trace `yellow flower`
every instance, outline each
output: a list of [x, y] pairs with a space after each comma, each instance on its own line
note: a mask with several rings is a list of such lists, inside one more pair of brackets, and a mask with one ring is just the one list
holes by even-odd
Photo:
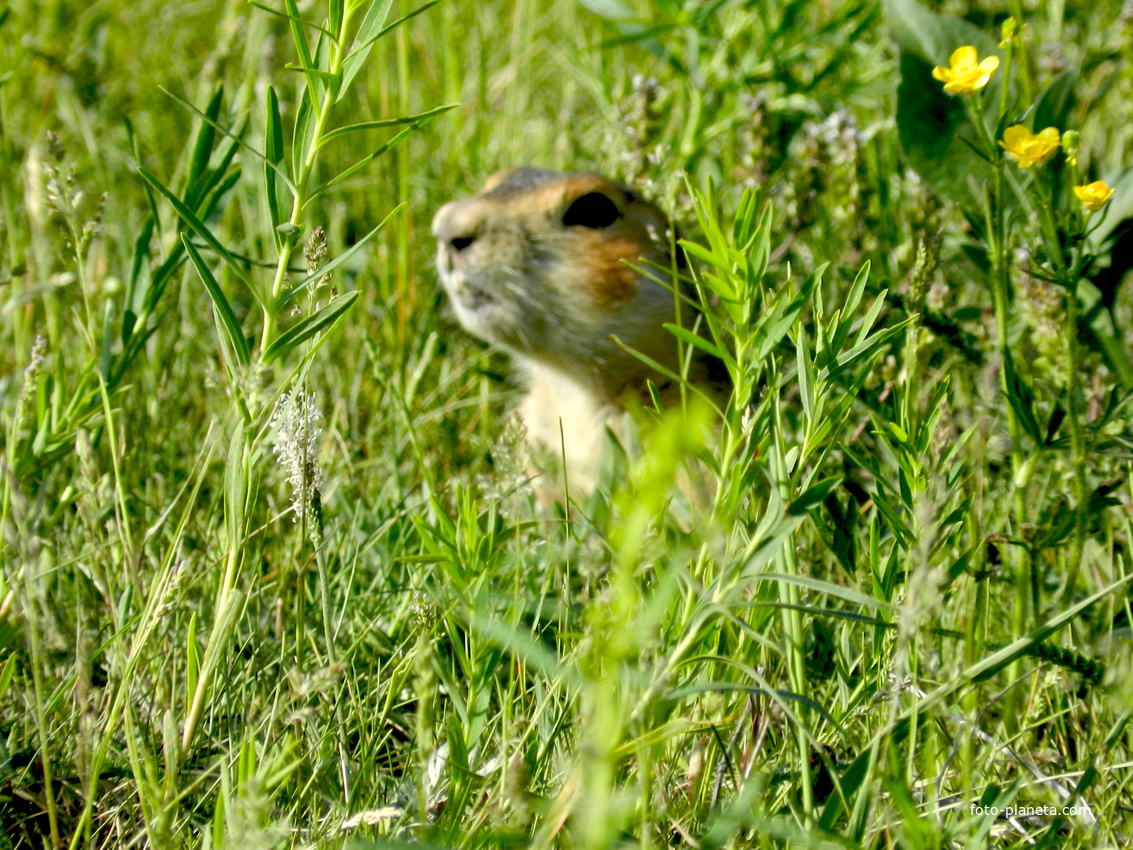
[[1034, 165], [1045, 162], [1053, 156], [1060, 144], [1060, 133], [1055, 127], [1049, 127], [1035, 135], [1023, 125], [1014, 125], [1004, 130], [1004, 137], [999, 143], [1005, 150], [1008, 156], [1015, 160], [1021, 169], [1028, 169]]
[[1110, 188], [1104, 181], [1096, 181], [1086, 185], [1073, 187], [1074, 193], [1087, 211], [1092, 212], [1100, 210], [1109, 200], [1114, 193], [1114, 189]]
[[978, 54], [974, 46], [962, 46], [954, 51], [950, 58], [950, 67], [936, 66], [933, 70], [933, 78], [945, 82], [944, 89], [948, 94], [969, 94], [985, 86], [999, 65], [998, 57], [990, 56], [977, 63]]

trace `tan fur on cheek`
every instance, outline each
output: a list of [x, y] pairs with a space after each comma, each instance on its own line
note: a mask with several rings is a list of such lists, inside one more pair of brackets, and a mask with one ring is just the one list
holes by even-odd
[[641, 258], [641, 243], [630, 239], [607, 238], [582, 257], [586, 271], [585, 285], [596, 307], [603, 309], [615, 307], [628, 301], [634, 296], [638, 283], [638, 273], [625, 263], [637, 261]]

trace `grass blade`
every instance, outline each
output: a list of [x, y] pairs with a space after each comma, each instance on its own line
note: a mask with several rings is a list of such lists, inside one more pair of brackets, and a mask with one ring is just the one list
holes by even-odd
[[222, 323], [222, 329], [226, 336], [239, 363], [245, 365], [250, 362], [250, 354], [248, 344], [229, 302], [201, 256], [190, 240], [187, 234], [182, 233], [181, 238], [186, 250], [218, 312]]
[[403, 203], [395, 207], [379, 224], [347, 250], [285, 292], [281, 297], [277, 306], [281, 308], [286, 304], [296, 295], [303, 291], [315, 281], [320, 279], [353, 256], [360, 249], [404, 208], [405, 204]]
[[282, 158], [273, 161], [269, 156], [244, 141], [242, 137], [243, 127], [240, 134], [235, 133], [212, 120], [186, 100], [170, 90], [159, 87], [167, 95], [189, 111], [207, 122], [211, 120], [211, 125], [217, 132], [230, 138], [243, 150], [266, 163], [272, 163], [279, 178], [283, 180], [290, 190], [294, 190], [294, 186], [287, 174], [278, 164]]
[[233, 271], [248, 287], [251, 292], [260, 300], [259, 296], [250, 280], [230, 252], [225, 249], [211, 232], [182, 201], [178, 198], [144, 167], [139, 166], [138, 171], [140, 175], [172, 204], [175, 210], [188, 227], [209, 245], [216, 253], [222, 257]]
[[357, 300], [359, 293], [354, 290], [335, 299], [311, 316], [301, 321], [276, 338], [263, 353], [264, 362], [269, 363], [305, 342], [336, 321]]
[[407, 116], [360, 123], [341, 127], [322, 136], [319, 142], [319, 148], [334, 140], [353, 133], [388, 127], [405, 125], [426, 119], [430, 119], [461, 105], [453, 102], [418, 114]]
[[280, 210], [278, 177], [279, 165], [283, 159], [283, 132], [278, 100], [274, 87], [268, 86], [266, 103], [264, 169], [265, 177], [266, 195], [273, 235], [279, 250], [280, 236], [276, 229], [283, 221]]

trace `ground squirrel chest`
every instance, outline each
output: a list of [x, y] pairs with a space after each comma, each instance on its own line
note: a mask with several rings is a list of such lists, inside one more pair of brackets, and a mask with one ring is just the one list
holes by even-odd
[[[450, 202], [438, 210], [431, 225], [438, 242], [437, 268], [456, 315], [467, 331], [509, 352], [523, 374], [529, 392], [518, 409], [532, 442], [565, 457], [572, 486], [592, 487], [605, 426], [616, 425], [628, 397], [643, 397], [648, 379], [661, 386], [666, 380], [623, 348], [627, 345], [674, 372], [678, 371], [676, 338], [663, 325], [675, 321], [678, 311], [673, 289], [651, 278], [669, 278], [663, 270], [674, 267], [667, 217], [632, 190], [596, 175], [519, 168], [494, 174], [479, 194]], [[698, 360], [693, 365], [692, 380], [708, 380], [707, 365]], [[681, 306], [682, 324], [691, 325], [696, 313], [686, 304]], [[655, 270], [644, 275], [630, 264]]]

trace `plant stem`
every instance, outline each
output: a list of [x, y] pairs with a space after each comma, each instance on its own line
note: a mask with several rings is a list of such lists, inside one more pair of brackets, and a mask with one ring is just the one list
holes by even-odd
[[[784, 634], [787, 644], [786, 660], [792, 688], [801, 699], [798, 709], [797, 741], [799, 754], [800, 784], [805, 828], [812, 828], [814, 820], [814, 794], [810, 769], [811, 748], [808, 736], [808, 713], [805, 702], [807, 691], [807, 680], [803, 647], [804, 640], [800, 611], [802, 603], [798, 586], [790, 582], [780, 582]], [[782, 420], [782, 407], [777, 398], [773, 404], [775, 433], [773, 438], [776, 479], [784, 502], [789, 502], [793, 496], [789, 473], [786, 465], [784, 431]], [[777, 556], [780, 567], [786, 575], [799, 576], [794, 546], [792, 541], [781, 548]], [[778, 368], [772, 368], [772, 379], [778, 397], [780, 382]]]
[[[979, 114], [968, 113], [977, 127], [994, 164], [994, 194], [989, 224], [996, 323], [997, 341], [1001, 355], [1000, 380], [1005, 399], [1009, 399], [1012, 392], [1007, 372], [1009, 353], [1008, 324], [1010, 273], [1008, 222], [1005, 213], [1006, 165], [997, 144]], [[1015, 528], [1020, 530], [1027, 520], [1026, 495], [1031, 465], [1027, 463], [1022, 450], [1022, 432], [1013, 408], [1009, 402], [1006, 406], [1006, 415], [1011, 444], [1012, 492]], [[1008, 99], [1014, 55], [1013, 40], [1008, 39], [1004, 47], [1003, 75], [999, 88], [996, 127], [1002, 125], [1008, 109]], [[1017, 593], [1014, 597], [1014, 633], [1017, 638], [1027, 632], [1028, 593]], [[1015, 578], [1020, 587], [1031, 587], [1033, 583], [1033, 565], [1028, 554], [1020, 550], [1015, 557]]]
[[1088, 516], [1088, 486], [1086, 474], [1086, 455], [1083, 428], [1082, 391], [1079, 372], [1080, 360], [1078, 341], [1078, 287], [1083, 259], [1082, 240], [1078, 241], [1072, 266], [1067, 266], [1052, 211], [1052, 193], [1046, 183], [1036, 177], [1035, 181], [1040, 197], [1038, 212], [1046, 247], [1056, 279], [1067, 292], [1066, 323], [1068, 420], [1070, 429], [1075, 498], [1075, 530], [1062, 601], [1067, 601], [1072, 595], [1083, 557]]
[[[295, 191], [291, 215], [288, 221], [291, 230], [282, 241], [269, 301], [265, 307], [265, 316], [260, 348], [262, 354], [274, 338], [278, 301], [283, 292], [288, 266], [295, 247], [298, 230], [302, 221], [303, 211], [308, 201], [308, 188], [324, 132], [339, 91], [338, 86], [327, 84], [309, 145], [295, 180]], [[340, 79], [343, 64], [347, 55], [347, 40], [351, 19], [357, 8], [347, 2], [337, 39], [332, 41], [330, 75]], [[307, 91], [314, 95], [311, 86], [311, 77], [307, 77]]]
[[[45, 808], [48, 816], [49, 831], [53, 845], [58, 848], [61, 844], [53, 785], [54, 779], [48, 746], [49, 738], [47, 726], [46, 697], [42, 670], [43, 662], [42, 653], [39, 641], [39, 630], [34, 608], [35, 603], [29, 591], [24, 594], [23, 606], [24, 614], [28, 624], [27, 633], [32, 659], [32, 675], [35, 706], [35, 720], [39, 742], [39, 752], [43, 775]], [[31, 570], [26, 570], [25, 575], [25, 582], [31, 582]]]
[[1086, 474], [1085, 444], [1082, 425], [1081, 390], [1079, 372], [1077, 274], [1067, 292], [1066, 327], [1066, 342], [1068, 357], [1067, 389], [1069, 410], [1068, 414], [1072, 446], [1076, 504], [1075, 529], [1070, 562], [1066, 577], [1066, 585], [1063, 594], [1065, 600], [1072, 595], [1083, 557], [1086, 534], [1089, 495]]

